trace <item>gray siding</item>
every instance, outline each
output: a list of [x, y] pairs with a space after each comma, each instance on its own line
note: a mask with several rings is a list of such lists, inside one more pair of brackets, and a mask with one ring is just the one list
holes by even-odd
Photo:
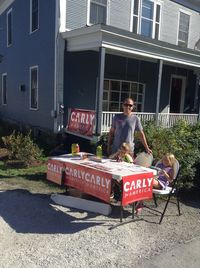
[[178, 5], [172, 2], [167, 0], [168, 1], [165, 0], [162, 5], [161, 8], [161, 24], [160, 39], [161, 41], [165, 41], [174, 44], [176, 44], [177, 39], [178, 23]]
[[197, 43], [200, 38], [200, 14], [196, 12], [193, 12], [193, 15], [191, 17], [190, 24], [189, 41], [188, 47], [192, 49], [196, 48], [195, 47], [196, 42]]
[[[88, 7], [88, 0], [67, 0], [66, 5], [66, 28], [67, 30], [71, 30], [83, 27], [87, 25]], [[126, 1], [118, 0], [111, 0], [109, 5], [108, 12], [108, 25], [110, 25], [127, 30], [131, 29], [130, 28], [130, 22], [131, 4], [131, 0], [124, 0]]]
[[160, 40], [163, 41], [174, 44], [177, 44], [178, 26], [179, 21], [177, 20], [179, 19], [178, 15], [180, 10], [185, 13], [190, 14], [190, 29], [189, 27], [190, 34], [189, 32], [188, 48], [194, 49], [195, 44], [198, 40], [200, 37], [200, 16], [198, 12], [192, 10], [173, 2], [169, 0], [164, 0], [162, 6], [161, 28], [161, 31]]
[[87, 22], [87, 0], [66, 0], [66, 29], [72, 30], [78, 28], [80, 28], [86, 26]]
[[[41, 126], [44, 128], [53, 129], [53, 119], [51, 116], [51, 110], [53, 110], [54, 80], [54, 61], [55, 27], [55, 0], [40, 1], [39, 16], [39, 29], [30, 35], [30, 19], [29, 15], [30, 7], [29, 5], [30, 1], [24, 0], [13, 1], [15, 2], [0, 16], [1, 40], [0, 45], [0, 50], [3, 55], [3, 60], [0, 66], [0, 80], [2, 73], [7, 72], [7, 106], [0, 105], [0, 112], [2, 117], [18, 121], [27, 124], [35, 126]], [[38, 98], [39, 108], [35, 111], [29, 109], [30, 102], [29, 101], [30, 96], [29, 81], [29, 67], [37, 65], [39, 70], [39, 83]], [[12, 7], [13, 13], [13, 44], [8, 49], [6, 46], [6, 12]], [[19, 88], [21, 84], [25, 85], [26, 89], [23, 93]]]
[[[170, 0], [162, 0], [161, 3], [161, 21], [160, 40], [173, 44], [177, 44], [177, 40], [179, 17], [179, 12], [180, 8], [183, 12], [190, 14], [190, 31], [188, 43], [188, 48], [194, 49], [195, 44], [200, 37], [200, 16], [198, 12], [176, 3]], [[129, 31], [130, 31], [131, 11], [131, 0], [111, 0], [109, 5], [108, 16], [108, 25], [109, 25]], [[87, 10], [88, 0], [67, 0], [66, 9], [66, 29], [70, 30], [83, 27], [87, 25]]]
[[110, 1], [110, 25], [116, 27], [129, 31], [130, 29], [131, 8], [131, 0], [122, 1], [120, 0], [112, 0], [114, 1]]

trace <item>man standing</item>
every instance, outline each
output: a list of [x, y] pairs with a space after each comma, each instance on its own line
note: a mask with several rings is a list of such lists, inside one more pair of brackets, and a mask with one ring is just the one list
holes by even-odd
[[133, 99], [129, 98], [128, 98], [124, 100], [123, 105], [123, 113], [119, 114], [116, 114], [113, 119], [112, 125], [109, 133], [108, 144], [108, 154], [115, 153], [119, 149], [123, 142], [129, 143], [132, 152], [134, 153], [134, 137], [135, 131], [139, 131], [139, 137], [147, 153], [152, 153], [151, 149], [148, 146], [146, 139], [140, 120], [132, 111], [134, 107], [134, 103]]

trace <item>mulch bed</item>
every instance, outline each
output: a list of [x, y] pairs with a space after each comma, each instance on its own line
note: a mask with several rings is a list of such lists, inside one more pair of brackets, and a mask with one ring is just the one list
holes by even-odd
[[[4, 148], [0, 148], [0, 161], [4, 161], [4, 162], [6, 166], [6, 167], [11, 168], [24, 168], [28, 166], [27, 165], [24, 161], [18, 160], [9, 160], [9, 152], [8, 150]], [[32, 163], [28, 165], [30, 167], [35, 167], [40, 166], [46, 163], [44, 162], [46, 161], [35, 160], [33, 161], [32, 162]]]

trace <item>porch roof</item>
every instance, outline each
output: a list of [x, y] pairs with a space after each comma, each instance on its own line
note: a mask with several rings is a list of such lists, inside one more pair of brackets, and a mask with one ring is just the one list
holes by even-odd
[[112, 53], [126, 56], [131, 57], [138, 57], [145, 58], [149, 60], [162, 60], [165, 62], [177, 64], [182, 64], [187, 66], [199, 68], [200, 66], [200, 52], [191, 49], [183, 48], [170, 44], [166, 42], [156, 40], [139, 35], [134, 34], [134, 33], [111, 26], [101, 24], [97, 24], [92, 26], [80, 28], [74, 30], [68, 31], [62, 33], [62, 37], [67, 41], [67, 51], [72, 51], [97, 50], [101, 47], [106, 48], [107, 53]]
[[191, 9], [196, 11], [199, 12], [200, 12], [199, 0], [170, 0], [184, 6]]

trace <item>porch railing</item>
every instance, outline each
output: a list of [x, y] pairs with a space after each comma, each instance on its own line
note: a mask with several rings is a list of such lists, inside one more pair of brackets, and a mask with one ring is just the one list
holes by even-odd
[[[198, 114], [187, 114], [169, 113], [160, 113], [158, 117], [159, 126], [160, 125], [164, 127], [170, 127], [174, 125], [180, 120], [184, 120], [190, 124], [194, 124], [197, 122], [198, 118]], [[119, 114], [121, 112], [103, 112], [102, 115], [102, 133], [103, 133], [109, 132], [110, 126], [111, 128], [112, 118], [113, 118], [115, 114]], [[147, 113], [137, 112], [139, 113], [135, 113], [140, 119], [143, 122], [147, 121], [151, 121], [155, 120], [155, 113]]]

